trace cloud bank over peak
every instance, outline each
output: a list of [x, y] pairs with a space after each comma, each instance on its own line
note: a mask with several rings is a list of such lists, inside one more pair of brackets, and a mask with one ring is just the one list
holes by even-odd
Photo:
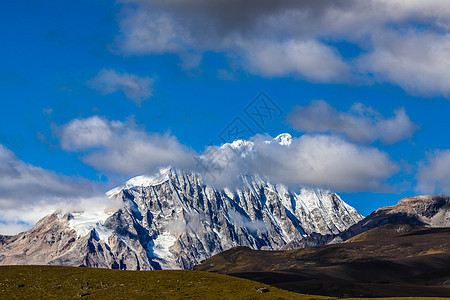
[[111, 207], [116, 207], [117, 204], [108, 199], [103, 195], [102, 188], [96, 184], [86, 179], [66, 176], [23, 162], [11, 151], [0, 144], [0, 208], [2, 212], [0, 219], [0, 234], [15, 234], [21, 231], [29, 229], [33, 225], [42, 217], [59, 209], [85, 209], [93, 206], [106, 208]]
[[390, 118], [384, 116], [370, 108], [360, 103], [355, 103], [348, 112], [343, 112], [339, 111], [323, 100], [315, 100], [304, 106], [296, 106], [292, 112], [288, 115], [288, 120], [293, 128], [301, 132], [313, 133], [316, 132], [329, 132], [343, 134], [353, 141], [366, 144], [379, 140], [387, 144], [392, 144], [405, 139], [411, 138], [414, 134], [418, 127], [411, 121], [403, 108], [400, 108], [394, 111], [394, 116]]
[[374, 190], [383, 188], [383, 181], [396, 172], [396, 164], [390, 160], [387, 154], [372, 147], [362, 147], [335, 136], [323, 135], [306, 135], [296, 138], [286, 134], [274, 139], [268, 136], [258, 135], [247, 141], [239, 140], [234, 143], [207, 147], [202, 153], [197, 153], [182, 144], [173, 136], [146, 132], [133, 124], [107, 120], [96, 116], [84, 119], [76, 119], [62, 127], [61, 138], [61, 146], [66, 150], [79, 152], [83, 161], [99, 170], [115, 174], [130, 176], [141, 174], [154, 174], [159, 168], [170, 166], [200, 173], [218, 187], [226, 186], [232, 184], [240, 174], [257, 174], [265, 177], [273, 182], [294, 185], [322, 186], [339, 191]]
[[250, 141], [230, 144], [219, 147], [212, 146], [204, 152], [218, 158], [217, 163], [219, 168], [213, 168], [220, 170], [208, 175], [214, 175], [219, 184], [225, 185], [232, 180], [233, 176], [240, 173], [257, 174], [266, 178], [272, 182], [295, 186], [299, 185], [328, 188], [339, 191], [381, 190], [385, 188], [384, 181], [397, 171], [397, 165], [391, 161], [387, 154], [373, 147], [362, 147], [346, 141], [336, 136], [322, 135], [304, 135], [298, 138], [291, 138], [288, 143], [266, 136], [257, 135]]

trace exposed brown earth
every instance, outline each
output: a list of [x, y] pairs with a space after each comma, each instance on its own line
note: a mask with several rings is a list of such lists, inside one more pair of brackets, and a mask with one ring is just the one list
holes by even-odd
[[418, 225], [395, 223], [376, 228], [351, 238], [345, 243], [286, 251], [255, 251], [245, 247], [237, 247], [214, 256], [197, 266], [195, 270], [215, 272], [255, 280], [296, 292], [340, 297], [347, 296], [356, 297], [360, 296], [369, 297], [418, 296], [450, 297], [450, 228], [428, 228]]

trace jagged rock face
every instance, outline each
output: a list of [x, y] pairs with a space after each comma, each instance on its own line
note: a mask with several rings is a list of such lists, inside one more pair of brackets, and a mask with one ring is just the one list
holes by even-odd
[[154, 178], [134, 178], [123, 187], [112, 190], [107, 194], [112, 198], [120, 199], [123, 204], [122, 208], [103, 218], [91, 218], [75, 213], [63, 215], [54, 214], [43, 219], [31, 230], [13, 237], [0, 249], [0, 264], [52, 264], [141, 270], [146, 269], [169, 269], [180, 268], [187, 269], [215, 254], [238, 245], [246, 246], [256, 249], [280, 249], [291, 241], [313, 234], [338, 234], [361, 220], [361, 215], [353, 208], [344, 203], [335, 193], [319, 189], [299, 188], [295, 191], [282, 185], [273, 185], [257, 176], [242, 176], [240, 188], [228, 189], [216, 189], [204, 183], [200, 175], [169, 169]]
[[55, 213], [42, 219], [30, 230], [17, 235], [9, 239], [7, 243], [0, 248], [0, 263], [5, 265], [18, 264], [40, 264], [82, 266], [109, 268], [118, 268], [117, 263], [125, 259], [130, 262], [128, 255], [134, 255], [125, 245], [116, 239], [111, 238], [108, 245], [103, 241], [99, 240], [94, 231], [82, 237], [78, 237], [76, 231], [70, 228], [69, 222], [72, 217], [70, 214], [62, 215]]
[[[171, 170], [165, 175], [167, 180], [157, 185], [136, 187], [125, 189], [110, 196], [121, 198], [125, 204], [127, 213], [131, 219], [121, 224], [133, 224], [134, 230], [149, 238], [141, 241], [142, 247], [149, 249], [149, 257], [162, 268], [190, 268], [196, 263], [226, 249], [239, 245], [244, 245], [256, 249], [279, 249], [293, 239], [308, 235], [314, 232], [324, 234], [340, 232], [359, 221], [362, 217], [355, 210], [347, 205], [334, 193], [317, 189], [302, 189], [296, 194], [284, 186], [267, 183], [257, 176], [242, 176], [243, 187], [234, 190], [226, 189], [217, 190], [203, 183], [199, 175]], [[105, 224], [109, 229], [123, 236], [123, 226], [109, 218]], [[125, 233], [129, 232], [130, 228], [126, 228]]]
[[7, 244], [11, 237], [12, 236], [8, 236], [0, 235], [0, 246], [3, 245]]

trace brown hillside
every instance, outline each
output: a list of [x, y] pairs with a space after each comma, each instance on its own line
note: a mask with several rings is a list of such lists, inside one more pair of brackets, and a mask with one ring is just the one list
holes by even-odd
[[356, 296], [379, 297], [404, 296], [442, 296], [450, 297], [450, 228], [427, 228], [417, 225], [396, 223], [376, 228], [352, 238], [345, 243], [286, 251], [254, 251], [244, 247], [238, 247], [211, 257], [194, 269], [198, 270], [222, 273], [259, 281], [297, 292], [338, 296]]

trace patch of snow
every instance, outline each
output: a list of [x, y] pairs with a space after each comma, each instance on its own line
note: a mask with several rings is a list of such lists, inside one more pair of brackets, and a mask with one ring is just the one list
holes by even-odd
[[224, 191], [225, 195], [230, 199], [234, 199], [234, 195], [233, 190], [232, 192], [229, 188], [225, 187], [223, 191]]
[[218, 230], [214, 228], [212, 229], [215, 234], [221, 239], [222, 239], [222, 238], [221, 234], [217, 231]]
[[95, 230], [99, 239], [107, 243], [109, 238], [112, 234], [112, 231], [104, 227], [103, 225], [105, 221], [111, 214], [103, 211], [98, 212], [77, 212], [71, 213], [72, 217], [68, 223], [69, 228], [75, 230], [77, 234], [77, 238], [83, 237], [91, 233], [92, 230]]
[[169, 248], [173, 246], [177, 240], [173, 235], [168, 232], [163, 232], [165, 233], [160, 234], [157, 238], [153, 240], [153, 247], [152, 251], [155, 258], [154, 260], [158, 262], [163, 269], [180, 269], [174, 262], [174, 255], [170, 252]]
[[277, 142], [281, 145], [286, 146], [290, 146], [292, 142], [292, 136], [290, 134], [286, 133], [282, 133], [273, 139], [273, 141]]

